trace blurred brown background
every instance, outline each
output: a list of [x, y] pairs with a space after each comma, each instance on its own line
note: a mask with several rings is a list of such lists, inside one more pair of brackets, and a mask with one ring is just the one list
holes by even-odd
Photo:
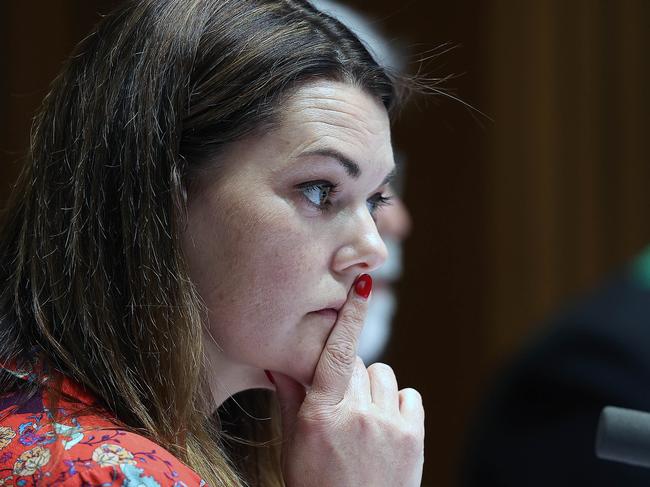
[[[453, 93], [489, 116], [492, 121], [448, 99], [416, 99], [395, 127], [395, 145], [407, 154], [408, 166], [405, 198], [414, 218], [414, 232], [405, 245], [406, 274], [400, 287], [400, 307], [392, 344], [385, 360], [395, 368], [402, 387], [414, 386], [423, 393], [427, 414], [425, 486], [454, 486], [467, 424], [488, 381], [545, 316], [568, 299], [589, 288], [649, 243], [650, 163], [647, 129], [650, 121], [650, 68], [648, 61], [650, 2], [643, 0], [458, 0], [454, 2], [359, 0], [346, 2], [377, 19], [377, 24], [390, 37], [409, 47], [416, 68], [418, 55], [447, 41], [459, 47], [422, 65], [430, 76], [459, 75], [446, 84]], [[31, 117], [67, 54], [98, 19], [120, 0], [36, 1], [4, 0], [0, 7], [0, 201], [4, 203], [27, 145]]]

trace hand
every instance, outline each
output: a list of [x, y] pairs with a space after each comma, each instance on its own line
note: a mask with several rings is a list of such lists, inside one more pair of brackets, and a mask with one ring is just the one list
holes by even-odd
[[[423, 466], [424, 432], [424, 411], [420, 394], [415, 389], [403, 389], [399, 391], [394, 373], [388, 365], [377, 363], [367, 368], [356, 354], [358, 339], [367, 310], [367, 300], [356, 293], [353, 286], [325, 345], [316, 368], [311, 389], [306, 393], [302, 385], [285, 375], [274, 372], [277, 393], [282, 412], [283, 441], [282, 459], [284, 480], [288, 487], [327, 486], [400, 486], [411, 487], [420, 486]], [[356, 282], [363, 281], [369, 286], [373, 285], [369, 276], [361, 276]]]

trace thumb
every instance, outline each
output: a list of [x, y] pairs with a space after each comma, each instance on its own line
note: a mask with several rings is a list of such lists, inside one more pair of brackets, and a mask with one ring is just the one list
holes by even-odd
[[290, 377], [278, 372], [274, 372], [269, 376], [272, 377], [276, 387], [276, 394], [281, 412], [283, 436], [286, 438], [292, 435], [295, 428], [296, 419], [300, 408], [304, 400], [306, 393], [305, 389], [301, 384]]

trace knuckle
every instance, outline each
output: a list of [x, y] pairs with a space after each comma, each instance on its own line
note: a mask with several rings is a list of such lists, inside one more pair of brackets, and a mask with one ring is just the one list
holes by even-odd
[[345, 370], [353, 366], [356, 362], [356, 349], [354, 343], [347, 341], [341, 340], [328, 344], [326, 356], [329, 363], [330, 367], [336, 370]]
[[366, 367], [364, 362], [362, 358], [358, 355], [356, 355], [355, 362], [355, 367], [361, 369], [365, 369]]
[[419, 455], [424, 448], [424, 437], [414, 432], [406, 434], [402, 441], [403, 451], [409, 456], [414, 456]]
[[385, 429], [377, 418], [365, 411], [358, 409], [349, 411], [349, 423], [351, 427], [356, 433], [358, 437], [368, 439], [370, 438], [381, 437]]
[[298, 418], [304, 422], [312, 425], [322, 427], [326, 430], [330, 430], [339, 422], [344, 410], [344, 405], [340, 402], [336, 404], [332, 404], [327, 397], [318, 392], [310, 391], [306, 397], [301, 408], [298, 413]]
[[425, 436], [425, 428], [424, 421], [419, 421], [411, 425], [409, 434], [414, 437], [419, 444], [423, 444]]
[[391, 366], [384, 363], [378, 362], [374, 363], [368, 367], [368, 372], [374, 375], [380, 375], [391, 376], [389, 375], [395, 376], [394, 372]]
[[424, 448], [424, 430], [422, 426], [414, 427], [414, 424], [402, 429], [399, 442], [403, 451], [410, 455], [418, 455]]
[[410, 388], [405, 388], [401, 390], [400, 391], [400, 395], [402, 395], [405, 399], [407, 398], [411, 401], [415, 403], [422, 403], [422, 397], [420, 393], [416, 389]]
[[299, 411], [298, 416], [298, 420], [303, 422], [309, 424], [317, 426], [324, 425], [329, 425], [332, 421], [334, 417], [331, 410], [325, 407], [315, 407], [311, 408], [304, 408]]

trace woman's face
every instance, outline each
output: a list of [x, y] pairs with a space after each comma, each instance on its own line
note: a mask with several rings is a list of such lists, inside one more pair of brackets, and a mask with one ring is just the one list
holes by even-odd
[[317, 362], [336, 319], [336, 312], [319, 310], [340, 308], [356, 276], [379, 267], [387, 257], [387, 250], [374, 224], [394, 165], [387, 113], [382, 105], [363, 91], [348, 84], [322, 81], [302, 86], [289, 101], [284, 118], [276, 129], [233, 143], [215, 162], [219, 169], [203, 176], [190, 196], [188, 207], [189, 222], [182, 239], [191, 277], [208, 310], [207, 328], [217, 345], [212, 348], [210, 359], [215, 371], [230, 390], [268, 385], [262, 370], [279, 371], [306, 385], [310, 384]]

